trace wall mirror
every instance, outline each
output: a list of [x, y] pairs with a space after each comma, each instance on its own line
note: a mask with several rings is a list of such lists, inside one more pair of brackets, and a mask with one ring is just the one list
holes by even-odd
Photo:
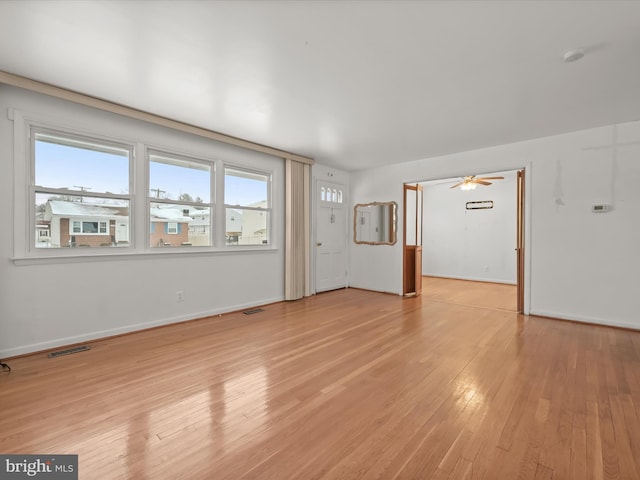
[[392, 245], [396, 243], [397, 205], [395, 202], [375, 202], [364, 204], [357, 204], [354, 208], [354, 243], [359, 244], [382, 245]]

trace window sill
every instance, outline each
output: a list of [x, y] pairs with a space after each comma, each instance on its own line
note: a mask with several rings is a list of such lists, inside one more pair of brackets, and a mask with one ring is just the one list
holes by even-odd
[[271, 254], [276, 253], [280, 250], [273, 246], [233, 246], [225, 249], [191, 249], [191, 247], [177, 249], [159, 248], [152, 250], [140, 252], [141, 251], [105, 253], [34, 256], [13, 257], [11, 259], [16, 266], [42, 265], [53, 264], [76, 263], [97, 262], [127, 260], [143, 260], [163, 258], [196, 257], [202, 257], [224, 255]]

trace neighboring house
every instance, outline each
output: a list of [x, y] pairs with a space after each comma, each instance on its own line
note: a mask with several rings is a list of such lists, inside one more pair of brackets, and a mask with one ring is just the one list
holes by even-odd
[[49, 234], [50, 238], [48, 242], [36, 242], [36, 247], [87, 247], [125, 245], [129, 243], [129, 221], [128, 208], [120, 206], [91, 204], [80, 202], [72, 202], [60, 200], [49, 200], [46, 205], [42, 224], [37, 226], [35, 230], [44, 230], [42, 226], [49, 222]]
[[[209, 209], [159, 204], [151, 208], [151, 246], [202, 245], [210, 245], [213, 240], [211, 236], [211, 221]], [[244, 209], [226, 208], [225, 229], [225, 241], [227, 245], [241, 244], [257, 244], [266, 243], [267, 237], [267, 229], [266, 212]], [[253, 207], [266, 207], [266, 201], [249, 205]]]
[[208, 208], [204, 209], [192, 209], [188, 212], [191, 219], [188, 226], [188, 238], [190, 243], [195, 246], [207, 246], [211, 244], [210, 231], [211, 233], [210, 218], [210, 213]]
[[242, 235], [243, 221], [243, 212], [234, 208], [226, 208], [225, 241], [227, 245], [235, 245], [239, 244], [239, 240]]
[[[46, 205], [44, 213], [36, 216], [36, 246], [40, 248], [45, 247], [87, 247], [129, 245], [129, 221], [128, 208], [105, 204], [92, 204], [59, 200], [49, 200]], [[150, 210], [150, 247], [199, 245], [203, 246], [212, 244], [210, 210], [176, 205], [155, 204]], [[226, 208], [225, 244], [255, 245], [268, 242], [267, 212], [247, 209]], [[267, 202], [258, 202], [248, 206], [255, 207], [265, 207]]]
[[[268, 223], [267, 212], [247, 209], [243, 209], [242, 234], [239, 240], [239, 244], [258, 244], [267, 243], [268, 239], [267, 234], [267, 225]], [[248, 205], [252, 207], [267, 208], [267, 203], [265, 200]]]
[[150, 226], [150, 247], [190, 245], [192, 244], [189, 237], [189, 226], [193, 219], [189, 215], [189, 209], [178, 206], [170, 205], [157, 204], [151, 207], [150, 212], [151, 219]]
[[[259, 211], [241, 207], [236, 208], [226, 207], [226, 215], [225, 232], [227, 245], [256, 245], [268, 242], [268, 213], [265, 211]], [[247, 205], [250, 207], [267, 208], [267, 203], [265, 200]]]
[[36, 214], [35, 241], [36, 247], [42, 248], [43, 247], [51, 247], [50, 226], [50, 222], [44, 219], [44, 212], [40, 212]]

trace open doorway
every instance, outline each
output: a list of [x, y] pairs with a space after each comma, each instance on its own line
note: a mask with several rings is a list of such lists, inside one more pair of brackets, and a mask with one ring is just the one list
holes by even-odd
[[524, 172], [515, 170], [489, 173], [475, 177], [496, 177], [471, 186], [463, 184], [461, 178], [450, 178], [419, 183], [423, 188], [423, 244], [422, 273], [424, 277], [423, 293], [430, 298], [451, 303], [472, 304], [480, 307], [522, 312], [524, 308], [523, 302], [524, 236], [523, 221], [524, 195]]

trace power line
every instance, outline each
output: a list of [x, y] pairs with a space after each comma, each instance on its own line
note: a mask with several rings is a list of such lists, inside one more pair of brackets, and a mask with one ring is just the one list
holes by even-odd
[[156, 192], [155, 198], [159, 199], [160, 197], [160, 193], [165, 193], [167, 192], [158, 188], [154, 188], [156, 189], [150, 189], [151, 192]]
[[[73, 187], [78, 189], [82, 192], [84, 192], [88, 190], [91, 190], [91, 187], [81, 186], [73, 185]], [[83, 198], [84, 197], [80, 196], [80, 202], [83, 202]]]

